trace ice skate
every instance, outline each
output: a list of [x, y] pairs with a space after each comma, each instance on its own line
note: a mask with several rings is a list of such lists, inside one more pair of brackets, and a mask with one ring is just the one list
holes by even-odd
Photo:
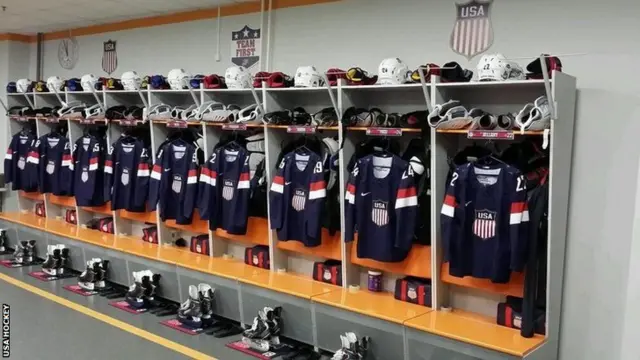
[[180, 322], [184, 325], [191, 328], [198, 328], [202, 327], [202, 311], [201, 307], [200, 294], [197, 287], [193, 285], [189, 285], [189, 297], [180, 307], [178, 311], [177, 317]]

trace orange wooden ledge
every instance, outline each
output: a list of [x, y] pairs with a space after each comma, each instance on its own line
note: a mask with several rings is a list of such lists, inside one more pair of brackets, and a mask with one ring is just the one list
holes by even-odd
[[215, 231], [215, 235], [222, 238], [259, 245], [269, 245], [269, 229], [267, 219], [254, 217], [248, 217], [247, 232], [245, 235], [236, 235], [227, 233], [224, 229], [218, 229]]
[[181, 230], [199, 234], [208, 234], [209, 232], [208, 221], [201, 219], [197, 213], [194, 213], [192, 219], [192, 223], [185, 225], [177, 224], [175, 220], [166, 220], [165, 223], [168, 227]]
[[493, 283], [488, 279], [480, 279], [469, 276], [461, 278], [453, 276], [449, 274], [449, 263], [443, 263], [441, 270], [441, 278], [444, 283], [452, 284], [465, 287], [473, 288], [497, 294], [514, 296], [522, 298], [523, 297], [524, 283], [524, 273], [519, 273], [513, 272], [509, 283], [503, 284], [497, 284]]
[[44, 198], [43, 194], [35, 192], [33, 192], [29, 193], [21, 190], [19, 193], [22, 197], [36, 201], [40, 201], [44, 200]]
[[112, 216], [111, 204], [112, 203], [108, 202], [107, 203], [101, 206], [97, 206], [91, 207], [85, 206], [81, 207], [82, 209], [90, 212], [103, 214], [106, 215]]
[[452, 339], [519, 357], [523, 357], [541, 345], [546, 339], [539, 334], [531, 338], [521, 337], [519, 330], [497, 325], [495, 319], [455, 309], [453, 312], [434, 311], [404, 322], [406, 326]]
[[340, 290], [312, 297], [312, 301], [336, 307], [392, 322], [402, 324], [407, 320], [432, 311], [431, 308], [397, 300], [393, 296], [393, 294], [384, 292], [380, 293], [370, 292], [366, 290], [351, 291], [347, 289], [340, 288]]
[[351, 262], [366, 268], [375, 269], [397, 274], [413, 276], [427, 279], [431, 278], [431, 246], [414, 244], [411, 250], [405, 260], [401, 262], [393, 263], [381, 262], [369, 259], [357, 258], [357, 243], [358, 239], [357, 238], [353, 243], [351, 251]]
[[119, 210], [119, 216], [125, 219], [142, 222], [151, 223], [157, 223], [156, 211], [140, 213], [123, 210]]
[[341, 241], [340, 232], [336, 232], [332, 237], [327, 229], [322, 228], [322, 240], [320, 245], [315, 247], [307, 247], [301, 242], [292, 240], [288, 241], [278, 241], [276, 246], [280, 249], [302, 254], [330, 259], [341, 260]]
[[52, 194], [48, 194], [47, 200], [53, 204], [61, 206], [70, 207], [75, 207], [76, 205], [75, 197], [69, 196], [57, 196]]

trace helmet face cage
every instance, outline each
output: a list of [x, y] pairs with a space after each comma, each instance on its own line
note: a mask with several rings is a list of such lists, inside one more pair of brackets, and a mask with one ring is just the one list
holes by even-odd
[[16, 82], [16, 86], [17, 92], [21, 93], [25, 93], [29, 91], [29, 88], [31, 84], [31, 81], [28, 79], [20, 79]]
[[181, 90], [189, 88], [189, 84], [190, 76], [185, 70], [180, 68], [181, 69], [174, 69], [169, 72], [168, 77], [168, 81], [169, 85], [172, 90]]
[[325, 84], [320, 75], [314, 66], [304, 66], [302, 67], [298, 67], [294, 79], [294, 87], [319, 87]]
[[47, 79], [47, 88], [51, 91], [53, 92], [62, 91], [64, 84], [64, 82], [60, 77], [56, 76], [52, 76]]

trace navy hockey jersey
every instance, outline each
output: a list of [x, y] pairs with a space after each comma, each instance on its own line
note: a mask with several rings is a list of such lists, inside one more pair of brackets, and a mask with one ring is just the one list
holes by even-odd
[[383, 157], [375, 155], [369, 155], [358, 160], [349, 178], [345, 200], [346, 226], [346, 233], [345, 242], [353, 241], [355, 230], [358, 234], [357, 257], [386, 262], [398, 262], [404, 260], [411, 250], [417, 215], [417, 197], [413, 170], [406, 161], [394, 155]]
[[459, 277], [469, 276], [490, 279], [495, 283], [505, 283], [509, 281], [511, 271], [522, 271], [526, 260], [527, 238], [526, 228], [529, 218], [526, 202], [526, 187], [524, 179], [519, 170], [502, 163], [490, 166], [480, 166], [468, 163], [457, 167], [450, 179], [441, 213], [441, 226], [444, 260], [450, 262], [450, 274]]
[[159, 151], [149, 180], [149, 206], [153, 208], [159, 203], [160, 216], [162, 220], [175, 219], [177, 224], [191, 224], [192, 216], [195, 205], [198, 183], [198, 163], [196, 151], [196, 147], [180, 139], [166, 144]]
[[12, 183], [12, 190], [23, 190], [29, 192], [37, 191], [37, 181], [36, 174], [27, 165], [27, 161], [29, 153], [36, 139], [34, 135], [30, 133], [20, 132], [13, 136], [13, 137], [5, 155], [4, 169], [5, 173], [5, 183]]
[[201, 171], [198, 195], [199, 199], [199, 211], [202, 219], [209, 219], [209, 229], [214, 230], [221, 228], [231, 234], [240, 235], [246, 235], [250, 194], [250, 180], [249, 155], [246, 149], [233, 150], [221, 147], [216, 149]]
[[72, 179], [73, 175], [72, 166], [72, 159], [70, 143], [67, 137], [54, 133], [40, 137], [36, 142], [29, 154], [28, 160], [28, 166], [33, 168], [32, 172], [37, 176], [38, 189], [40, 193], [50, 193], [60, 196], [68, 196], [72, 195]]
[[111, 201], [111, 207], [113, 211], [122, 209], [133, 212], [145, 212], [148, 191], [150, 172], [150, 168], [148, 150], [142, 141], [134, 138], [126, 138], [117, 140], [110, 148], [105, 163], [104, 174], [105, 172], [105, 197]]
[[292, 152], [285, 155], [278, 167], [270, 189], [270, 216], [271, 228], [277, 230], [278, 239], [282, 241], [295, 240], [302, 242], [306, 246], [311, 247], [321, 245], [321, 214], [326, 196], [326, 185], [322, 163], [322, 159], [316, 154], [312, 152], [306, 155]]
[[104, 140], [90, 135], [86, 135], [77, 140], [74, 146], [72, 158], [73, 182], [73, 192], [78, 206], [102, 206], [107, 201], [104, 196], [104, 164], [106, 144]]

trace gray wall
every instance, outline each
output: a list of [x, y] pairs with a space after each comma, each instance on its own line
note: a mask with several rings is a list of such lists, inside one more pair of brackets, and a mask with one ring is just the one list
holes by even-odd
[[[637, 359], [640, 343], [636, 324], [640, 321], [638, 278], [636, 269], [640, 267], [640, 248], [632, 246], [640, 141], [636, 140], [640, 129], [640, 77], [637, 72], [640, 56], [640, 2], [629, 0], [596, 1], [592, 0], [494, 0], [492, 18], [495, 40], [490, 52], [501, 52], [510, 57], [532, 57], [544, 52], [560, 54], [583, 54], [576, 56], [561, 56], [565, 71], [578, 78], [577, 126], [575, 142], [561, 348], [561, 359]], [[279, 10], [273, 17], [272, 68], [292, 73], [298, 65], [312, 64], [322, 69], [357, 65], [374, 72], [382, 58], [398, 56], [413, 67], [426, 62], [441, 63], [452, 60], [475, 67], [477, 57], [470, 62], [449, 50], [449, 39], [454, 17], [454, 1], [418, 0], [346, 0], [339, 3]], [[132, 69], [142, 73], [167, 73], [171, 68], [180, 66], [194, 73], [221, 73], [230, 64], [228, 39], [232, 30], [237, 30], [247, 23], [255, 27], [260, 23], [258, 14], [222, 18], [222, 62], [214, 62], [216, 27], [215, 19], [78, 38], [81, 50], [78, 67], [70, 72], [61, 70], [56, 59], [58, 41], [46, 42], [44, 74], [66, 77], [91, 72], [101, 76], [102, 40], [118, 40], [119, 67], [116, 74]], [[18, 78], [25, 75], [12, 72], [10, 78]], [[35, 46], [31, 45], [31, 59], [35, 58]], [[32, 65], [29, 73], [36, 73]]]

